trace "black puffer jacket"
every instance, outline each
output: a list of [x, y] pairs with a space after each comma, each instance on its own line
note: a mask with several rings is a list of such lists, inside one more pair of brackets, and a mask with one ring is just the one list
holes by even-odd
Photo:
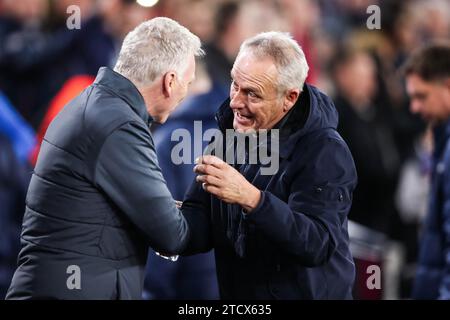
[[176, 207], [160, 171], [149, 126], [150, 120], [142, 96], [130, 81], [107, 68], [101, 68], [94, 84], [67, 105], [51, 124], [45, 136], [28, 192], [21, 239], [22, 247], [19, 257], [18, 266], [7, 296], [10, 299], [33, 298], [91, 299], [139, 299], [141, 295], [148, 246], [167, 253], [177, 253], [182, 250], [188, 237], [188, 226]]

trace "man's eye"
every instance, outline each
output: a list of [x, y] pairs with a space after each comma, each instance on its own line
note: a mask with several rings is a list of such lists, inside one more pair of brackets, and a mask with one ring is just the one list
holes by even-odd
[[248, 95], [253, 98], [257, 98], [258, 97], [254, 92], [250, 91], [249, 90]]

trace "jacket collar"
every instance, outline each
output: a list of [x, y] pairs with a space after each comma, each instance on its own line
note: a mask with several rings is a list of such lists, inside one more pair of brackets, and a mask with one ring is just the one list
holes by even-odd
[[118, 73], [107, 67], [101, 67], [98, 72], [97, 76], [93, 84], [104, 86], [112, 93], [119, 97], [127, 103], [131, 108], [145, 123], [149, 125], [153, 121], [152, 117], [148, 113], [144, 99], [141, 94], [136, 87], [130, 80]]
[[438, 125], [433, 128], [434, 142], [435, 148], [434, 146], [434, 151], [433, 153], [435, 158], [439, 159], [443, 152], [450, 138], [450, 120], [446, 122]]

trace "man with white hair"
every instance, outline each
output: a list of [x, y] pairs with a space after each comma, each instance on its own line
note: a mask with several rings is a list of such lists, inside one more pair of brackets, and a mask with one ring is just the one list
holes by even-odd
[[[216, 117], [219, 127], [224, 133], [229, 130], [260, 135], [268, 129], [270, 135], [280, 136], [278, 141], [259, 139], [257, 148], [234, 146], [235, 159], [243, 157], [238, 150], [245, 150], [244, 164], [230, 164], [213, 155], [202, 156], [194, 170], [198, 175], [184, 199], [182, 211], [189, 223], [191, 234], [189, 243], [183, 254], [191, 254], [215, 249], [217, 274], [221, 299], [351, 299], [355, 273], [354, 264], [349, 248], [347, 217], [356, 183], [356, 172], [353, 160], [347, 145], [336, 131], [338, 116], [332, 101], [317, 89], [304, 83], [309, 68], [300, 46], [287, 34], [278, 32], [267, 32], [246, 40], [242, 45], [231, 72], [230, 98], [220, 108]], [[277, 158], [278, 167], [275, 173], [263, 174], [269, 164], [261, 158], [260, 148], [270, 149], [271, 159]]]
[[193, 81], [195, 68], [195, 56], [203, 54], [199, 38], [173, 20], [166, 18], [155, 18], [141, 24], [126, 36], [114, 70], [101, 68], [94, 83], [68, 104], [48, 127], [28, 191], [21, 239], [22, 247], [18, 260], [18, 265], [6, 299], [141, 299], [148, 246], [165, 253], [176, 254], [183, 250], [189, 235], [187, 223], [176, 207], [160, 170], [149, 126], [153, 121], [163, 123], [186, 95], [189, 83]]

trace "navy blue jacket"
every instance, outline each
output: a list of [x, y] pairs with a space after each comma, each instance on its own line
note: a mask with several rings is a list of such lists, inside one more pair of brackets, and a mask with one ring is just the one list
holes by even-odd
[[450, 122], [434, 128], [434, 141], [435, 149], [433, 153], [433, 162], [432, 183], [430, 193], [429, 208], [425, 222], [420, 245], [420, 249], [417, 273], [413, 289], [412, 297], [416, 299], [450, 299]]
[[[182, 209], [192, 231], [190, 241], [185, 253], [205, 252], [214, 247], [221, 299], [351, 299], [355, 272], [354, 264], [349, 248], [349, 238], [347, 228], [347, 216], [352, 200], [352, 193], [357, 181], [355, 166], [349, 149], [336, 130], [338, 119], [337, 112], [331, 100], [312, 86], [306, 85], [296, 104], [278, 126], [280, 131], [279, 171], [273, 175], [260, 175], [260, 164], [234, 165], [254, 185], [263, 191], [261, 201], [255, 210], [246, 216], [240, 206], [227, 204], [204, 191], [195, 181], [186, 195]], [[227, 100], [218, 111], [217, 120], [222, 131], [232, 127], [233, 116]]]
[[[44, 298], [61, 299], [140, 299], [143, 287], [145, 266], [149, 246], [160, 252], [176, 254], [183, 249], [188, 237], [187, 223], [176, 206], [167, 187], [159, 167], [151, 134], [149, 130], [150, 118], [143, 98], [137, 89], [129, 80], [107, 68], [101, 68], [94, 83], [68, 104], [51, 123], [45, 135], [27, 194], [18, 266], [7, 295], [8, 299]], [[73, 266], [79, 267], [80, 287], [71, 285], [78, 283], [70, 275], [75, 275]]]

